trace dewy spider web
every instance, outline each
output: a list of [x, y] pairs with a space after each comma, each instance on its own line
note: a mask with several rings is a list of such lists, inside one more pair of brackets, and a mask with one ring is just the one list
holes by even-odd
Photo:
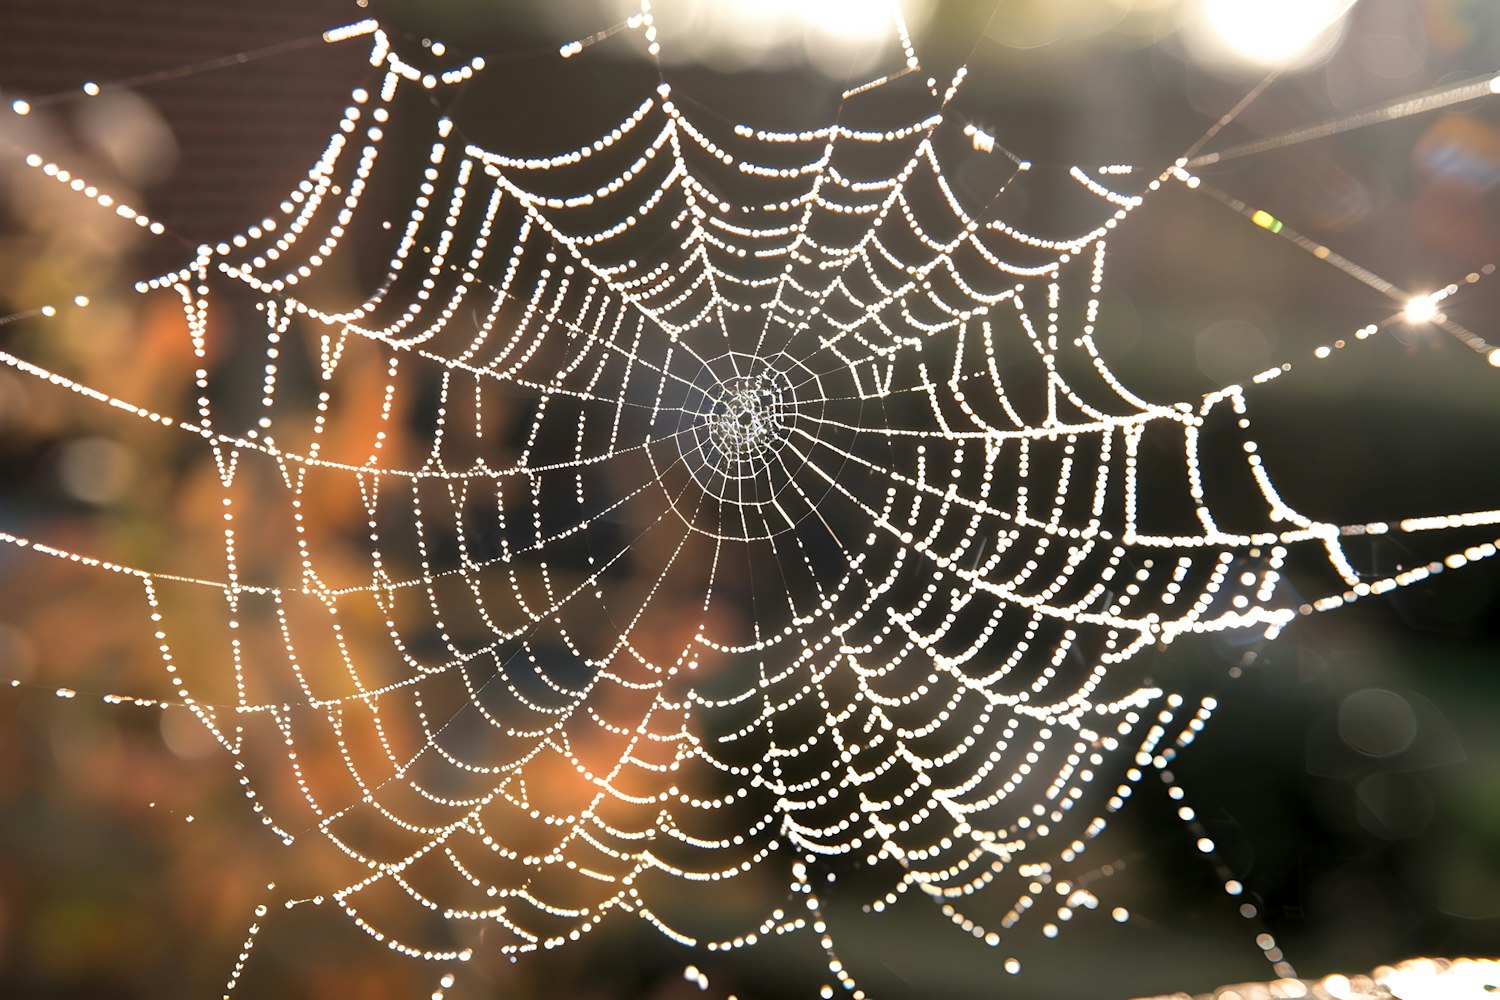
[[[1243, 385], [1164, 407], [1139, 397], [1111, 373], [1093, 341], [1110, 235], [1165, 184], [1200, 185], [1183, 160], [1159, 175], [1116, 165], [1069, 173], [1096, 206], [1096, 222], [1071, 239], [1033, 237], [953, 192], [940, 151], [956, 146], [1010, 154], [950, 112], [965, 75], [924, 86], [903, 28], [907, 70], [848, 93], [840, 119], [818, 130], [779, 132], [689, 114], [665, 80], [588, 144], [549, 156], [504, 155], [467, 140], [426, 98], [485, 72], [481, 58], [422, 68], [371, 21], [327, 34], [328, 42], [371, 36], [375, 86], [356, 90], [323, 155], [275, 213], [137, 290], [180, 299], [198, 361], [196, 414], [162, 413], [4, 353], [8, 366], [190, 439], [212, 457], [222, 494], [224, 574], [207, 578], [118, 564], [7, 533], [6, 543], [131, 577], [140, 584], [172, 692], [236, 756], [252, 806], [284, 840], [319, 839], [348, 857], [350, 876], [318, 896], [393, 950], [439, 962], [468, 960], [477, 946], [513, 955], [568, 945], [614, 914], [633, 914], [680, 943], [720, 951], [792, 931], [814, 934], [839, 985], [862, 995], [835, 951], [822, 900], [842, 863], [877, 912], [908, 895], [928, 895], [950, 921], [992, 945], [1055, 891], [1059, 919], [1100, 900], [1067, 874], [1143, 777], [1192, 741], [1216, 706], [1142, 683], [1127, 667], [1143, 649], [1193, 633], [1252, 629], [1273, 637], [1291, 621], [1496, 554], [1483, 536], [1403, 572], [1371, 579], [1351, 554], [1366, 535], [1492, 528], [1500, 510], [1358, 525], [1307, 518], [1280, 497], [1255, 451]], [[210, 370], [217, 307], [248, 295], [265, 324], [255, 401], [245, 404], [245, 369]], [[431, 149], [405, 218], [379, 227], [366, 194], [391, 159], [396, 135]], [[790, 871], [758, 917], [726, 933], [714, 915], [721, 886], [765, 868]], [[319, 280], [383, 234], [393, 248], [378, 293], [350, 305]], [[355, 568], [323, 556], [339, 531], [308, 512], [357, 509], [367, 560]], [[440, 914], [453, 944], [393, 938], [383, 919], [405, 904]], [[164, 228], [36, 154], [26, 162], [153, 233]], [[1321, 598], [1302, 600], [1281, 581], [1293, 560], [1329, 581]], [[317, 344], [316, 393], [299, 393], [291, 338]], [[1141, 485], [1146, 448], [1179, 455], [1175, 480]], [[354, 354], [380, 352], [379, 391], [346, 375]], [[259, 738], [284, 744], [287, 758], [266, 775], [246, 749]], [[897, 91], [920, 115], [861, 126]], [[1205, 483], [1209, 463], [1239, 478], [1230, 504]], [[657, 56], [656, 26], [646, 5], [627, 25]], [[1235, 439], [1235, 459], [1199, 450], [1209, 431]], [[1330, 253], [1232, 200], [1258, 224]], [[393, 444], [404, 421], [423, 447]], [[269, 804], [288, 778], [298, 800]], [[219, 644], [215, 661], [180, 653]]]

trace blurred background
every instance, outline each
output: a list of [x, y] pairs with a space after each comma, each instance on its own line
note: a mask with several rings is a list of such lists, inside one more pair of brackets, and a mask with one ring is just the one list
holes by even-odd
[[[1222, 706], [1206, 733], [1173, 769], [1257, 913], [1243, 918], [1161, 789], [1145, 785], [1095, 856], [1112, 870], [1106, 898], [1133, 919], [1079, 921], [1054, 941], [1017, 937], [1022, 976], [1004, 976], [997, 957], [922, 908], [900, 908], [843, 936], [847, 962], [874, 996], [1130, 997], [1272, 976], [1257, 935], [1264, 935], [1302, 975], [1359, 970], [1414, 955], [1500, 955], [1500, 575], [1487, 561], [1350, 608], [1297, 621], [1278, 641], [1190, 636], [1135, 663], [1164, 687], [1216, 695]], [[0, 114], [0, 317], [57, 302], [57, 320], [0, 325], [0, 349], [167, 412], [189, 412], [193, 363], [178, 306], [128, 289], [263, 215], [307, 174], [354, 87], [370, 80], [364, 42], [323, 45], [323, 29], [374, 15], [413, 48], [428, 37], [488, 58], [505, 84], [463, 96], [465, 121], [490, 127], [494, 147], [531, 153], [566, 148], [568, 136], [609, 119], [589, 114], [608, 79], [644, 58], [623, 43], [568, 66], [557, 50], [629, 15], [609, 0], [563, 5], [466, 0], [266, 0], [253, 6], [198, 0], [0, 0], [0, 104], [27, 100], [30, 115]], [[0, 547], [0, 679], [21, 684], [0, 690], [0, 995], [24, 997], [198, 997], [220, 989], [267, 884], [317, 880], [316, 860], [294, 861], [248, 808], [228, 757], [187, 712], [104, 703], [86, 693], [168, 694], [138, 583]], [[1185, 400], [1288, 359], [1296, 369], [1251, 395], [1261, 452], [1294, 507], [1333, 521], [1385, 519], [1500, 507], [1500, 370], [1432, 323], [1391, 321], [1370, 341], [1315, 363], [1312, 351], [1402, 312], [1395, 301], [1200, 193], [1170, 185], [1115, 236], [1100, 318], [1100, 348], [1126, 384], [1153, 401]], [[1007, 219], [1048, 235], [1075, 231], [1089, 209], [1059, 196], [1044, 175], [1058, 164], [1139, 163], [1155, 174], [1276, 68], [1283, 71], [1209, 150], [1324, 122], [1500, 69], [1500, 7], [1486, 0], [1006, 0], [928, 0], [903, 6], [924, 71], [941, 80], [968, 64], [963, 114], [1039, 170], [1006, 199]], [[1201, 168], [1205, 182], [1417, 295], [1477, 276], [1444, 305], [1450, 317], [1500, 343], [1500, 98], [1488, 97]], [[213, 469], [197, 452], [11, 370], [0, 368], [0, 529], [148, 567], [179, 551], [218, 546]], [[657, 8], [675, 88], [708, 106], [731, 101], [770, 128], [787, 112], [830, 119], [842, 90], [887, 70], [893, 45], [885, 13], [857, 0], [664, 0]], [[689, 955], [637, 922], [615, 921], [576, 946], [513, 965], [482, 955], [452, 996], [623, 998], [701, 995], [681, 974], [689, 960], [710, 976], [709, 996], [809, 996], [822, 959], [803, 941], [717, 956]], [[427, 996], [434, 970], [396, 958], [327, 914], [268, 924], [244, 989], [253, 996]], [[154, 240], [22, 164], [35, 149], [162, 221], [173, 237]], [[334, 553], [347, 507], [313, 511]], [[1373, 556], [1393, 566], [1409, 556], [1395, 540]], [[379, 392], [379, 366], [345, 375]]]

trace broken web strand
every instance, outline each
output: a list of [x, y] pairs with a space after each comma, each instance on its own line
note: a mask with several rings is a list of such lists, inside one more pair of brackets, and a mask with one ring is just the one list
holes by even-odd
[[[1418, 100], [1397, 102], [1376, 113], [1360, 114], [1324, 127], [1293, 131], [1285, 141], [1273, 139], [1236, 148], [1232, 155], [1244, 155], [1289, 144], [1444, 106], [1497, 91], [1493, 81], [1484, 81], [1445, 88]], [[1413, 322], [1413, 308], [1429, 309], [1459, 289], [1456, 283], [1419, 300], [1401, 294], [1398, 290], [1324, 247], [1284, 228], [1284, 224], [1264, 211], [1255, 210], [1208, 188], [1204, 190], [1230, 206], [1261, 227], [1288, 237], [1318, 258], [1327, 261], [1381, 291], [1408, 302], [1404, 318]], [[1199, 188], [1199, 180], [1185, 171], [1182, 165], [1218, 162], [1219, 154], [1209, 154], [1193, 159], [1194, 154], [1268, 88], [1278, 75], [1273, 72], [1252, 89], [1239, 104], [1221, 118], [1151, 187], [1154, 191], [1167, 176], [1174, 176], [1191, 188]], [[1384, 593], [1402, 583], [1421, 579], [1433, 572], [1464, 565], [1468, 560], [1493, 554], [1493, 544], [1471, 547], [1464, 553], [1405, 574], [1402, 578], [1378, 581], [1374, 584], [1356, 583], [1354, 589], [1341, 597], [1325, 598], [1317, 604], [1318, 611], [1369, 593]], [[1178, 813], [1195, 835], [1197, 848], [1208, 856], [1222, 877], [1225, 890], [1231, 897], [1243, 893], [1243, 885], [1232, 876], [1190, 807], [1183, 805]], [[1401, 522], [1398, 527], [1409, 530], [1489, 523], [1494, 519], [1486, 512], [1471, 515]], [[1260, 933], [1256, 939], [1277, 975], [1284, 977], [1296, 975], [1269, 933]], [[1500, 354], [1475, 334], [1447, 322], [1440, 312], [1435, 319], [1472, 349], [1487, 355], [1493, 363]], [[1153, 760], [1174, 800], [1181, 800], [1184, 794], [1169, 771], [1163, 770], [1176, 751], [1169, 751]], [[1209, 406], [1220, 399], [1232, 397], [1243, 414], [1243, 390], [1233, 385], [1219, 392], [1205, 395]], [[1380, 533], [1399, 525], [1389, 524], [1352, 525], [1340, 529], [1344, 535]], [[970, 126], [968, 133], [975, 137], [975, 148], [987, 152], [994, 148], [994, 138]], [[1403, 317], [1397, 314], [1380, 323], [1361, 328], [1355, 337], [1365, 340], [1380, 327]], [[1291, 368], [1288, 364], [1259, 373], [1254, 380], [1258, 385]], [[1494, 265], [1485, 265], [1480, 272], [1472, 272], [1464, 279], [1469, 285], [1494, 272]], [[1331, 347], [1318, 347], [1314, 353], [1316, 358], [1327, 358], [1333, 349], [1342, 349], [1347, 343], [1339, 339]], [[1246, 902], [1240, 906], [1241, 915], [1253, 920], [1258, 914], [1255, 905]], [[1100, 174], [1130, 173], [1130, 166], [1102, 167]], [[1201, 718], [1194, 719], [1193, 730], [1199, 730], [1211, 707], [1207, 700]], [[1263, 478], [1258, 477], [1270, 500], [1280, 505]], [[1190, 440], [1190, 462], [1195, 462], [1196, 435]], [[1201, 503], [1202, 495], [1194, 476], [1194, 498]], [[1354, 575], [1345, 562], [1346, 578], [1354, 584]], [[1299, 610], [1305, 614], [1315, 609], [1305, 604]], [[1055, 935], [1055, 925], [1047, 925], [1048, 936]], [[1248, 430], [1248, 421], [1241, 417], [1240, 428]], [[1421, 316], [1421, 320], [1433, 318], [1429, 310]], [[1150, 755], [1143, 755], [1137, 762], [1143, 764]], [[1116, 909], [1117, 919], [1123, 911]], [[1179, 738], [1179, 746], [1187, 741]]]
[[[1260, 228], [1289, 241], [1315, 258], [1392, 298], [1402, 309], [1345, 337], [1313, 348], [1312, 358], [1322, 360], [1397, 323], [1418, 324], [1432, 322], [1500, 368], [1500, 349], [1446, 316], [1439, 305], [1447, 298], [1495, 273], [1496, 265], [1489, 262], [1435, 292], [1419, 295], [1405, 291], [1339, 253], [1287, 226], [1281, 219], [1202, 182], [1190, 169], [1299, 144], [1436, 110], [1500, 93], [1500, 76], [1487, 75], [1437, 88], [1316, 125], [1296, 128], [1218, 152], [1200, 152], [1270, 87], [1282, 74], [1273, 69], [1148, 186], [1154, 192], [1170, 177], [1189, 189], [1200, 191]], [[1341, 594], [1331, 594], [1297, 608], [1302, 615], [1328, 610], [1370, 595], [1378, 595], [1494, 555], [1499, 538], [1380, 580], [1363, 581], [1339, 554], [1350, 589]], [[1195, 838], [1195, 845], [1215, 868], [1227, 896], [1240, 898], [1247, 890], [1225, 862], [1191, 806], [1183, 802], [1186, 793], [1168, 767], [1177, 750], [1170, 750], [1152, 760], [1171, 799], [1181, 803], [1177, 812]], [[1341, 526], [1338, 532], [1345, 537], [1472, 527], [1500, 523], [1496, 511], [1482, 511], [1465, 514]], [[1255, 940], [1277, 977], [1294, 978], [1297, 974], [1265, 924]], [[1205, 395], [1205, 410], [1221, 399], [1232, 399], [1240, 416], [1238, 427], [1249, 432], [1242, 385], [1232, 384]], [[1180, 749], [1200, 731], [1215, 705], [1206, 698], [1204, 709], [1177, 741]], [[1259, 386], [1292, 370], [1294, 364], [1286, 362], [1255, 374], [1248, 380]], [[1251, 901], [1239, 904], [1241, 917], [1260, 923], [1260, 909]], [[1271, 502], [1281, 504], [1267, 480], [1256, 476]], [[1103, 167], [1101, 173], [1131, 173], [1133, 167]], [[1194, 476], [1194, 500], [1201, 500], [1201, 488]], [[1246, 440], [1252, 463], [1258, 465], [1251, 442]], [[1268, 574], [1263, 587], [1274, 586], [1274, 574]], [[1190, 442], [1190, 455], [1196, 456], [1196, 436]], [[1243, 659], [1247, 665], [1256, 655], [1249, 651]]]
[[[384, 340], [390, 334], [385, 332], [387, 331], [380, 331], [380, 333], [377, 333], [377, 336], [381, 336]], [[429, 744], [425, 744], [425, 749], [431, 745], [431, 735], [429, 735]], [[910, 217], [908, 213], [906, 218], [910, 220]], [[243, 447], [243, 445], [237, 445], [237, 447]], [[675, 134], [672, 138], [676, 138]], [[371, 331], [371, 333], [375, 333], [375, 331]], [[872, 514], [875, 511], [871, 511]]]

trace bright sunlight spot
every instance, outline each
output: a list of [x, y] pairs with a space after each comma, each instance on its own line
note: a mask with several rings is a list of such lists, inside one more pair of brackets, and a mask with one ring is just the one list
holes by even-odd
[[1200, 12], [1206, 31], [1200, 41], [1205, 55], [1225, 61], [1243, 62], [1268, 67], [1289, 67], [1311, 61], [1326, 53], [1337, 39], [1343, 16], [1351, 5], [1345, 0], [1200, 0]]
[[1403, 316], [1407, 323], [1415, 325], [1425, 324], [1432, 321], [1437, 314], [1437, 305], [1431, 295], [1421, 295], [1410, 300], [1404, 308]]

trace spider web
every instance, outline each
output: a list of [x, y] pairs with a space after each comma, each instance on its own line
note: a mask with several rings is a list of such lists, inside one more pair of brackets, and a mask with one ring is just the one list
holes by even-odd
[[[329, 43], [369, 38], [376, 82], [355, 91], [322, 156], [275, 212], [136, 290], [179, 301], [199, 364], [190, 412], [154, 410], [4, 352], [8, 366], [187, 439], [214, 464], [223, 522], [219, 570], [183, 572], [116, 563], [7, 532], [5, 542], [137, 581], [172, 689], [168, 703], [187, 707], [239, 763], [251, 806], [286, 843], [310, 840], [339, 854], [348, 879], [286, 906], [331, 905], [392, 950], [438, 962], [468, 961], [478, 947], [514, 956], [568, 945], [617, 915], [634, 915], [682, 944], [723, 951], [791, 932], [814, 935], [836, 985], [863, 995], [836, 952], [823, 901], [838, 871], [850, 875], [871, 912], [923, 895], [959, 928], [995, 947], [1021, 921], [1043, 922], [1045, 935], [1101, 898], [1069, 874], [1145, 775], [1165, 770], [1217, 707], [1144, 682], [1140, 653], [1188, 634], [1252, 631], [1273, 637], [1293, 621], [1493, 556], [1496, 509], [1375, 523], [1335, 524], [1301, 514], [1279, 495], [1252, 438], [1246, 387], [1279, 378], [1289, 364], [1171, 406], [1148, 402], [1113, 374], [1094, 341], [1112, 233], [1167, 186], [1201, 187], [1190, 153], [1162, 172], [1117, 165], [1067, 171], [1094, 219], [1071, 237], [1034, 236], [1006, 222], [1000, 192], [1032, 167], [951, 110], [965, 77], [927, 82], [897, 17], [906, 68], [848, 92], [834, 123], [795, 133], [729, 123], [679, 100], [664, 75], [577, 149], [531, 156], [486, 149], [458, 130], [441, 97], [485, 72], [484, 59], [400, 51], [373, 20], [327, 33]], [[1369, 536], [1438, 534], [1477, 528], [1411, 568], [1383, 575], [1360, 567]], [[965, 204], [944, 163], [963, 150], [993, 156], [1000, 181], [988, 203]], [[215, 356], [221, 309], [252, 308], [260, 324], [254, 361]], [[166, 228], [35, 153], [26, 162], [152, 233]], [[351, 300], [336, 275], [371, 245], [389, 247], [377, 292]], [[756, 916], [724, 929], [722, 894], [768, 868], [785, 891], [749, 890]], [[378, 182], [410, 192], [406, 214], [385, 220], [368, 202]], [[1457, 283], [1427, 300], [1438, 319], [1482, 355], [1492, 347], [1439, 312]], [[659, 56], [650, 5], [621, 27]], [[407, 938], [403, 908], [437, 914], [442, 932]], [[430, 149], [419, 176], [404, 176], [392, 148]], [[1246, 205], [1224, 199], [1258, 225], [1327, 252]], [[1282, 579], [1290, 563], [1323, 588], [1306, 598]], [[562, 47], [562, 58], [586, 60], [597, 38]], [[1350, 350], [1396, 317], [1348, 333]]]

